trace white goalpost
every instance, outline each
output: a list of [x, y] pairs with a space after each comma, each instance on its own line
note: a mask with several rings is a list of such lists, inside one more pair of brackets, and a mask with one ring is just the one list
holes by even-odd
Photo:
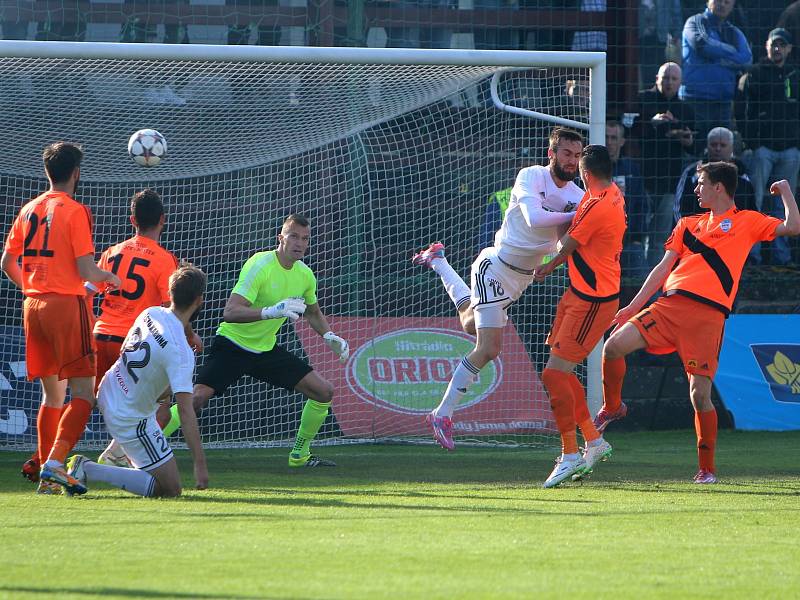
[[[181, 45], [0, 41], [0, 123], [4, 152], [0, 175], [3, 229], [6, 233], [22, 204], [47, 188], [40, 159], [43, 146], [60, 139], [82, 144], [85, 154], [77, 197], [94, 212], [96, 252], [133, 235], [128, 218], [130, 196], [148, 186], [164, 198], [168, 221], [160, 243], [181, 259], [190, 260], [209, 274], [209, 290], [196, 329], [209, 345], [242, 265], [252, 253], [274, 247], [281, 222], [291, 213], [304, 213], [312, 222], [312, 244], [306, 261], [317, 276], [320, 306], [336, 332], [351, 343], [351, 358], [343, 366], [304, 321], [282, 327], [278, 342], [304, 358], [336, 387], [332, 414], [321, 431], [321, 442], [429, 440], [423, 417], [440, 399], [454, 366], [474, 341], [460, 330], [454, 309], [435, 274], [410, 265], [412, 252], [436, 240], [444, 241], [449, 261], [466, 280], [473, 258], [499, 225], [496, 196], [512, 186], [518, 169], [546, 161], [547, 135], [554, 123], [582, 129], [592, 144], [605, 142], [605, 57], [604, 53]], [[539, 375], [548, 355], [544, 340], [567, 280], [564, 267], [546, 282], [532, 286], [511, 310], [502, 356], [484, 370], [455, 413], [456, 437], [461, 441], [555, 445], [557, 434]], [[200, 420], [204, 441], [210, 447], [285, 445], [294, 436], [304, 398], [246, 377], [223, 396], [212, 399]], [[26, 380], [20, 292], [5, 277], [0, 284], [2, 311], [0, 347], [0, 449], [35, 447], [39, 386]], [[139, 167], [127, 155], [127, 137], [141, 128], [155, 128], [167, 138], [170, 153], [157, 168]], [[601, 398], [599, 358], [596, 352], [581, 369], [593, 409]], [[92, 416], [82, 447], [99, 447], [108, 440], [99, 415]]]

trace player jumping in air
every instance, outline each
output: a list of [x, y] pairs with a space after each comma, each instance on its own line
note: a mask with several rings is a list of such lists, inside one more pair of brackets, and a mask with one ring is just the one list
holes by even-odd
[[68, 475], [79, 483], [82, 488], [73, 488], [72, 493], [85, 493], [89, 482], [101, 481], [140, 496], [151, 497], [175, 497], [181, 494], [181, 482], [176, 460], [163, 432], [156, 421], [157, 401], [167, 391], [175, 394], [185, 439], [193, 458], [196, 487], [204, 490], [209, 484], [205, 457], [192, 400], [192, 378], [195, 360], [185, 334], [192, 317], [202, 304], [207, 281], [206, 275], [199, 269], [188, 264], [181, 266], [170, 275], [168, 283], [170, 307], [155, 306], [147, 308], [137, 316], [123, 343], [122, 351], [100, 384], [97, 402], [108, 430], [129, 458], [134, 468], [124, 468], [96, 463], [81, 455], [74, 455], [68, 462]]
[[223, 315], [224, 320], [219, 327], [206, 362], [197, 375], [194, 391], [195, 409], [200, 410], [213, 395], [220, 395], [245, 374], [275, 386], [297, 391], [308, 397], [302, 413], [296, 439], [288, 460], [290, 467], [336, 466], [333, 462], [311, 454], [310, 445], [327, 416], [334, 393], [333, 385], [314, 372], [311, 366], [276, 343], [276, 334], [287, 318], [294, 322], [302, 315], [344, 363], [350, 353], [347, 342], [332, 332], [317, 302], [315, 275], [302, 261], [310, 242], [310, 223], [302, 215], [291, 215], [283, 223], [275, 250], [256, 253], [245, 264], [226, 304]]
[[[700, 206], [709, 212], [682, 218], [677, 224], [665, 245], [665, 256], [653, 269], [632, 301], [615, 315], [614, 320], [618, 327], [603, 347], [603, 370], [604, 404], [595, 421], [602, 426], [624, 414], [621, 393], [625, 369], [624, 356], [636, 350], [646, 348], [659, 353], [677, 351], [689, 379], [689, 396], [694, 409], [699, 469], [694, 478], [694, 483], [707, 484], [717, 482], [714, 458], [717, 433], [717, 413], [711, 401], [712, 380], [717, 368], [725, 321], [735, 299], [743, 267], [754, 242], [774, 240], [778, 236], [800, 235], [800, 214], [790, 185], [785, 179], [773, 184], [769, 192], [781, 195], [786, 215], [784, 221], [755, 211], [736, 209], [734, 199], [738, 178], [737, 166], [724, 162], [713, 162], [697, 166], [699, 177], [695, 190]], [[664, 294], [642, 311], [643, 306], [660, 288]]]
[[574, 209], [584, 192], [573, 182], [577, 174], [578, 161], [583, 145], [582, 137], [576, 132], [558, 127], [552, 130], [549, 137], [548, 166], [533, 166], [522, 169], [517, 176], [500, 230], [496, 233], [494, 246], [484, 249], [473, 262], [471, 272], [471, 290], [444, 258], [444, 245], [438, 242], [413, 256], [412, 263], [433, 269], [439, 276], [449, 296], [457, 308], [462, 327], [465, 332], [476, 336], [476, 345], [456, 368], [440, 404], [426, 418], [436, 440], [444, 449], [454, 449], [452, 417], [455, 409], [482, 368], [499, 355], [502, 349], [503, 329], [508, 321], [507, 308], [516, 301], [533, 281], [534, 271], [548, 254], [554, 252], [559, 236], [559, 228], [567, 225], [574, 215]]
[[[68, 490], [80, 490], [80, 485], [66, 473], [62, 465], [70, 449], [83, 433], [94, 403], [95, 349], [92, 334], [93, 317], [85, 296], [84, 280], [119, 288], [120, 280], [114, 273], [98, 268], [94, 261], [91, 212], [74, 198], [80, 176], [80, 165], [83, 155], [79, 146], [59, 141], [45, 148], [43, 154], [44, 168], [50, 184], [49, 190], [23, 206], [9, 233], [0, 265], [5, 273], [24, 293], [23, 316], [25, 327], [27, 373], [30, 380], [40, 379], [43, 392], [43, 402], [37, 417], [38, 455], [47, 459], [40, 472], [39, 493], [60, 493], [62, 485]], [[73, 399], [64, 410], [67, 383]]]
[[[548, 394], [562, 442], [562, 453], [556, 460], [555, 467], [543, 485], [546, 489], [556, 486], [569, 477], [587, 474], [597, 461], [607, 459], [613, 450], [594, 427], [587, 405], [585, 391], [574, 371], [575, 366], [586, 358], [608, 329], [618, 308], [620, 287], [620, 258], [626, 225], [625, 202], [620, 190], [612, 181], [613, 168], [607, 148], [597, 145], [590, 145], [583, 149], [579, 165], [581, 177], [587, 190], [579, 205], [571, 226], [561, 241], [561, 248], [552, 261], [536, 269], [535, 278], [540, 281], [562, 263], [568, 262], [570, 285], [560, 300], [547, 342], [550, 347], [550, 356], [541, 377]], [[580, 427], [585, 443], [583, 454], [579, 453], [575, 426]]]

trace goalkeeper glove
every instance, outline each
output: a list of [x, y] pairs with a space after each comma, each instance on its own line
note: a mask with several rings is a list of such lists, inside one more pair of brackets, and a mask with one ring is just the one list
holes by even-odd
[[349, 356], [349, 344], [342, 338], [329, 331], [322, 336], [333, 352], [337, 354], [341, 363], [345, 362]]
[[306, 311], [306, 305], [303, 299], [299, 298], [288, 298], [272, 306], [261, 308], [261, 319], [270, 319], [287, 318], [294, 322]]

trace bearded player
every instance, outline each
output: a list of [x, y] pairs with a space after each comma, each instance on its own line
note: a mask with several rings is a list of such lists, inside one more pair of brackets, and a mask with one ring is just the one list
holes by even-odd
[[500, 230], [496, 233], [494, 246], [485, 248], [474, 261], [471, 270], [471, 289], [445, 260], [443, 243], [436, 242], [412, 257], [413, 264], [427, 267], [438, 273], [449, 296], [457, 308], [462, 327], [466, 333], [476, 335], [476, 346], [457, 366], [440, 404], [426, 418], [436, 440], [445, 449], [454, 450], [452, 417], [455, 409], [483, 367], [498, 356], [502, 349], [503, 330], [508, 320], [507, 308], [516, 301], [533, 281], [534, 271], [548, 255], [554, 252], [562, 229], [570, 223], [583, 192], [574, 182], [583, 145], [582, 135], [557, 126], [550, 132], [548, 152], [549, 166], [533, 166], [522, 169], [517, 176]]

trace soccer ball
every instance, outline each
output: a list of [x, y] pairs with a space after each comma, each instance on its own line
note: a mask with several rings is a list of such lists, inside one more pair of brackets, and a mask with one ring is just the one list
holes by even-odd
[[153, 167], [158, 166], [165, 157], [167, 152], [167, 142], [163, 135], [153, 129], [143, 129], [135, 132], [129, 139], [128, 146], [129, 155], [136, 164], [146, 167]]

